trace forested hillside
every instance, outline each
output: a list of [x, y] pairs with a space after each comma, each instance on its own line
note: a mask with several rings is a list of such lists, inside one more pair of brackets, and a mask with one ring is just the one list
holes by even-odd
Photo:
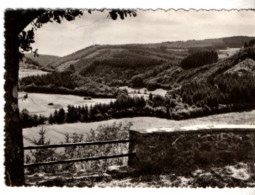
[[154, 44], [107, 45], [96, 45], [86, 48], [64, 57], [46, 56], [40, 55], [36, 62], [37, 57], [30, 58], [26, 57], [22, 63], [28, 64], [36, 68], [42, 67], [55, 72], [45, 75], [25, 77], [20, 80], [20, 89], [29, 92], [52, 93], [87, 95], [94, 97], [116, 97], [119, 86], [129, 86], [135, 88], [140, 88], [144, 87], [150, 90], [161, 88], [174, 91], [182, 86], [186, 83], [204, 81], [210, 78], [219, 77], [227, 73], [238, 72], [238, 74], [254, 73], [254, 48], [248, 47], [242, 49], [237, 53], [227, 58], [219, 59], [218, 56], [217, 44], [223, 43], [227, 46], [237, 46], [241, 47], [254, 38], [250, 37], [227, 37], [229, 38], [211, 39], [196, 41], [169, 42]]
[[[55, 66], [55, 72], [51, 74], [24, 78], [19, 82], [22, 90], [34, 92], [59, 93], [89, 95], [96, 97], [112, 97], [116, 96], [116, 88], [120, 86], [130, 86], [136, 88], [145, 87], [149, 90], [153, 90], [159, 88], [163, 88], [169, 90], [190, 82], [195, 81], [204, 80], [211, 77], [221, 76], [225, 72], [229, 73], [234, 72], [254, 72], [254, 48], [246, 48], [242, 49], [231, 57], [223, 59], [218, 59], [216, 49], [203, 48], [175, 50], [170, 50], [159, 48], [148, 48], [144, 46], [129, 45], [121, 48], [123, 46], [113, 46], [105, 48], [100, 46], [95, 55], [100, 55], [101, 57], [95, 57], [86, 59], [82, 59], [60, 72], [56, 71], [59, 67]], [[78, 51], [74, 56], [79, 54]]]
[[[198, 52], [200, 57], [194, 60], [194, 53], [189, 54], [177, 63], [177, 61], [173, 62], [161, 61], [153, 57], [146, 59], [137, 58], [132, 61], [95, 61], [94, 65], [80, 72], [74, 69], [38, 76], [32, 76], [21, 79], [20, 83], [21, 89], [30, 92], [51, 93], [72, 94], [96, 97], [116, 97], [117, 101], [108, 105], [100, 104], [94, 106], [90, 108], [69, 106], [67, 112], [63, 112], [63, 109], [55, 112], [48, 120], [51, 123], [62, 123], [67, 122], [104, 120], [113, 118], [147, 116], [152, 116], [165, 118], [180, 119], [201, 116], [218, 113], [250, 109], [255, 107], [255, 48], [248, 47], [242, 49], [231, 57], [214, 62], [216, 53], [213, 50], [208, 53], [207, 49]], [[126, 85], [130, 85], [133, 87], [147, 87], [148, 91], [163, 87], [169, 90], [165, 97], [160, 96], [150, 95], [148, 100], [142, 98], [136, 98], [129, 97], [127, 91], [121, 91], [115, 86], [125, 84], [123, 83], [111, 83], [115, 78], [120, 79], [126, 79]], [[121, 77], [123, 71], [132, 71], [132, 74]], [[213, 61], [209, 58], [202, 58], [203, 54], [212, 56]], [[187, 67], [183, 67], [183, 61], [188, 64], [194, 64]], [[114, 73], [119, 70], [118, 74]], [[205, 59], [209, 60], [207, 63]]]

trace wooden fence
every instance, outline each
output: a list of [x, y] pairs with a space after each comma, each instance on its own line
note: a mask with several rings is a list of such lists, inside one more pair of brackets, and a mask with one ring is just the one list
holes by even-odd
[[[43, 149], [53, 148], [66, 147], [84, 146], [97, 145], [110, 144], [125, 143], [129, 143], [133, 141], [131, 140], [110, 140], [108, 141], [91, 142], [75, 143], [58, 144], [48, 145], [43, 145], [29, 146], [23, 147], [24, 150]], [[89, 161], [106, 159], [117, 158], [133, 156], [135, 156], [135, 153], [125, 153], [127, 154], [122, 154], [106, 156], [102, 156], [86, 158], [73, 159], [63, 160], [53, 161], [34, 163], [28, 164], [24, 164], [24, 167], [31, 167], [36, 166], [51, 165], [58, 164], [69, 163], [85, 161]]]

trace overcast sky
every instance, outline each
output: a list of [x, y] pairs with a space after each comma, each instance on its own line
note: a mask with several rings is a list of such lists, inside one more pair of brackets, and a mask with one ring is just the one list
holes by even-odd
[[156, 10], [158, 11], [137, 11], [137, 17], [129, 17], [124, 20], [119, 19], [114, 21], [109, 18], [107, 11], [101, 12], [94, 12], [90, 15], [85, 11], [83, 16], [70, 22], [64, 21], [60, 24], [56, 23], [47, 23], [40, 29], [35, 32], [35, 43], [32, 45], [34, 49], [38, 48], [40, 54], [47, 54], [61, 56], [67, 55], [78, 50], [94, 44], [114, 44], [137, 43], [154, 43], [168, 41], [215, 38], [240, 35], [255, 36], [255, 27], [254, 23], [255, 19], [255, 11], [209, 11], [186, 11], [182, 10], [176, 11], [172, 10], [168, 11]]

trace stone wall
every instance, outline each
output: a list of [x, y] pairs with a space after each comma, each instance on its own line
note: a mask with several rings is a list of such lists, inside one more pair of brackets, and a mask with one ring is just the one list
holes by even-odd
[[178, 131], [158, 131], [156, 130], [151, 132], [130, 130], [130, 139], [134, 140], [134, 142], [130, 143], [130, 152], [136, 152], [136, 156], [129, 159], [129, 166], [138, 170], [157, 170], [166, 167], [189, 167], [189, 168], [208, 165], [229, 164], [239, 161], [255, 161], [255, 128], [227, 128], [223, 129], [215, 128], [205, 129]]

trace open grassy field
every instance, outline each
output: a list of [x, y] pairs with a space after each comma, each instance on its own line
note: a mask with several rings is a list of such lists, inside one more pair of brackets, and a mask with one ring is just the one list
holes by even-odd
[[128, 93], [131, 97], [136, 96], [145, 96], [143, 97], [147, 99], [150, 93], [154, 95], [158, 95], [165, 96], [167, 92], [167, 90], [161, 89], [161, 88], [153, 90], [154, 91], [149, 91], [145, 88], [135, 89], [127, 86], [118, 87], [121, 89], [125, 89], [129, 92]]
[[24, 77], [38, 75], [42, 75], [47, 74], [50, 72], [40, 70], [38, 69], [20, 69], [19, 72], [19, 79]]
[[238, 52], [240, 49], [241, 48], [229, 48], [227, 49], [222, 49], [221, 51], [221, 48], [218, 52], [219, 59], [226, 58], [231, 56]]
[[[19, 92], [19, 108], [21, 112], [24, 108], [28, 110], [30, 114], [35, 114], [39, 115], [48, 116], [52, 113], [53, 113], [55, 109], [59, 109], [62, 108], [67, 109], [68, 104], [69, 105], [78, 106], [87, 105], [89, 106], [94, 105], [98, 103], [103, 103], [107, 104], [111, 102], [116, 100], [114, 99], [98, 98], [94, 98], [90, 100], [84, 100], [83, 97], [79, 96], [71, 95], [49, 94], [35, 93], [27, 93], [29, 98], [25, 99], [21, 98], [24, 97], [25, 93], [23, 92]], [[53, 105], [48, 105], [49, 103], [53, 103]]]
[[[130, 129], [140, 129], [163, 128], [174, 128], [190, 126], [198, 125], [211, 124], [237, 124], [250, 125], [255, 123], [255, 110], [252, 111], [237, 112], [222, 114], [213, 115], [205, 117], [202, 117], [194, 119], [180, 120], [181, 121], [163, 119], [159, 118], [151, 117], [137, 117], [133, 118], [113, 119], [105, 121], [86, 123], [73, 123], [57, 125], [58, 124], [50, 125], [44, 125], [43, 128], [47, 130], [46, 139], [50, 139], [52, 143], [59, 143], [64, 141], [65, 135], [67, 133], [71, 134], [75, 133], [80, 134], [84, 134], [88, 133], [92, 129], [96, 129], [99, 125], [104, 125], [115, 123], [113, 122], [126, 124], [130, 122], [134, 125]], [[38, 127], [27, 128], [23, 129], [24, 143], [25, 146], [33, 144], [27, 139], [38, 138], [38, 133], [42, 126], [36, 126]]]

